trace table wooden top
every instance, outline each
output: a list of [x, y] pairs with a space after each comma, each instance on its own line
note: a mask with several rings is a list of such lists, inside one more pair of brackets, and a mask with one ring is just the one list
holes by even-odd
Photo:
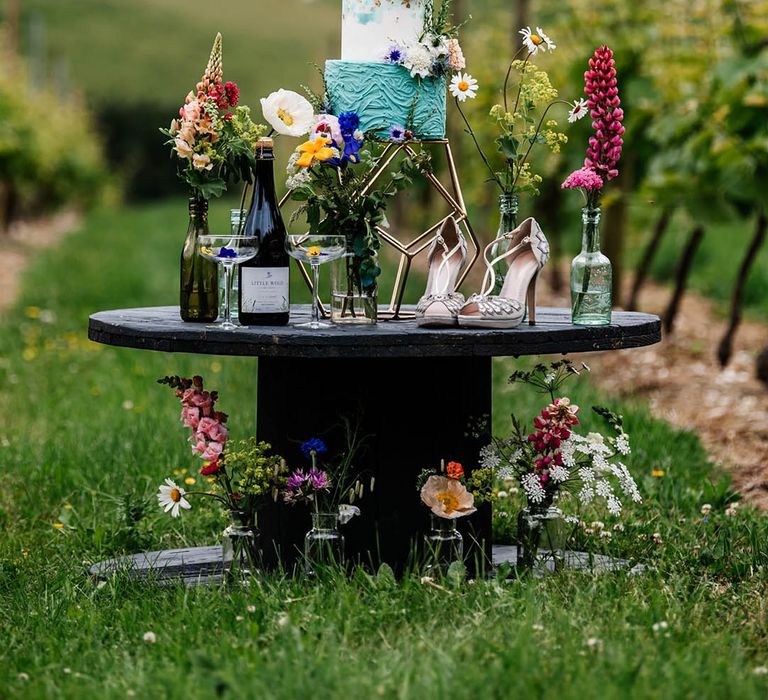
[[311, 330], [293, 327], [294, 323], [309, 320], [309, 305], [293, 305], [291, 309], [291, 323], [286, 326], [250, 326], [227, 331], [208, 328], [206, 324], [187, 323], [180, 320], [178, 307], [155, 307], [102, 311], [91, 315], [89, 321], [89, 339], [110, 345], [168, 352], [183, 352], [216, 355], [313, 358], [348, 357], [382, 358], [389, 357], [514, 356], [599, 351], [648, 346], [661, 340], [661, 328], [658, 316], [632, 312], [613, 312], [612, 324], [604, 326], [574, 326], [570, 320], [570, 310], [563, 308], [537, 308], [537, 325], [529, 326], [527, 322], [514, 329], [506, 330], [449, 328], [443, 329], [418, 328], [414, 320], [381, 321], [373, 326], [335, 326], [331, 329]]

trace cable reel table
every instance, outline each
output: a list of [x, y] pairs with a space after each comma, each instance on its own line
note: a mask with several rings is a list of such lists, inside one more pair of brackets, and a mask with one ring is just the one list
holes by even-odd
[[[428, 514], [416, 492], [415, 481], [422, 469], [437, 466], [442, 458], [470, 465], [476, 463], [479, 449], [488, 443], [492, 409], [492, 357], [618, 350], [651, 345], [661, 340], [660, 319], [655, 316], [631, 312], [614, 312], [611, 325], [589, 327], [570, 324], [570, 309], [538, 308], [536, 326], [523, 325], [511, 330], [457, 329], [420, 329], [413, 320], [390, 321], [371, 326], [342, 326], [314, 331], [292, 327], [294, 323], [309, 319], [309, 306], [291, 306], [291, 325], [278, 327], [250, 326], [227, 332], [180, 321], [177, 307], [158, 307], [103, 311], [90, 316], [89, 339], [109, 345], [156, 351], [258, 357], [256, 437], [267, 442], [293, 466], [306, 463], [298, 448], [302, 440], [325, 433], [346, 416], [360, 419], [363, 434], [369, 436], [361, 461], [376, 477], [374, 493], [362, 503], [362, 515], [343, 528], [349, 559], [366, 563], [387, 562], [400, 572], [406, 564], [418, 533], [425, 529]], [[310, 522], [307, 511], [277, 506], [259, 520], [266, 565], [292, 567]], [[488, 506], [460, 522], [471, 563], [491, 562], [491, 512]], [[198, 566], [193, 549], [187, 569], [175, 559], [175, 575], [190, 576]], [[161, 552], [153, 558], [145, 555], [137, 567], [162, 566]]]

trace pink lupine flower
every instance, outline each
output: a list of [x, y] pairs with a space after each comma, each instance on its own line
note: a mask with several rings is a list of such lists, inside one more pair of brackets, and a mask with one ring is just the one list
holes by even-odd
[[605, 180], [611, 180], [619, 174], [616, 166], [621, 155], [625, 128], [621, 123], [624, 115], [618, 93], [615, 63], [612, 50], [604, 45], [597, 49], [589, 62], [589, 70], [585, 72], [585, 86], [584, 91], [587, 96], [587, 104], [592, 118], [595, 135], [590, 138], [584, 166], [603, 176]]

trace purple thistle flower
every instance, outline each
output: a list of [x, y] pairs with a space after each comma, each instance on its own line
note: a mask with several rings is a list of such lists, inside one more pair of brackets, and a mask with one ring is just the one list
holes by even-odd
[[326, 472], [312, 468], [307, 478], [312, 489], [316, 491], [328, 489], [330, 485], [330, 481]]
[[296, 470], [287, 478], [286, 489], [291, 492], [299, 490], [309, 478], [307, 474], [301, 470]]

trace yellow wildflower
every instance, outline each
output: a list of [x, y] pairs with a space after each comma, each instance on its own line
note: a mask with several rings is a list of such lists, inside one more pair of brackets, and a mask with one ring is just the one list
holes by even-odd
[[302, 144], [296, 149], [301, 155], [296, 161], [295, 166], [307, 168], [312, 166], [316, 162], [322, 162], [334, 157], [334, 150], [328, 147], [332, 140], [320, 137], [316, 137], [314, 140], [310, 140]]
[[655, 478], [659, 478], [664, 477], [665, 473], [665, 471], [660, 469], [655, 469], [651, 471], [651, 476]]

